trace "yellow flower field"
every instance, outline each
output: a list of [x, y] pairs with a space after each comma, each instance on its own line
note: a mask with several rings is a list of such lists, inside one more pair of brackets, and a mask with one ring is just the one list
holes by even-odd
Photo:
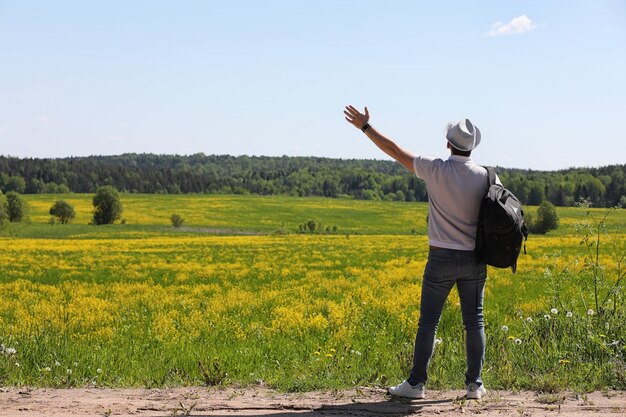
[[[154, 221], [148, 229], [136, 230], [127, 225], [108, 226], [48, 225], [43, 200], [31, 200], [31, 224], [12, 232], [16, 235], [0, 237], [0, 343], [16, 352], [0, 356], [0, 369], [7, 383], [61, 386], [90, 383], [118, 386], [241, 382], [248, 383], [262, 379], [286, 389], [306, 389], [367, 383], [384, 384], [390, 378], [402, 378], [409, 364], [419, 312], [420, 284], [427, 253], [427, 237], [401, 226], [396, 234], [374, 233], [395, 228], [396, 219], [377, 215], [390, 203], [331, 202], [295, 200], [292, 214], [284, 199], [263, 201], [264, 208], [274, 205], [279, 214], [267, 212], [264, 220], [274, 226], [280, 218], [307, 219], [297, 212], [297, 204], [305, 204], [303, 211], [325, 208], [328, 220], [340, 223], [342, 210], [353, 213], [352, 230], [362, 223], [367, 234], [208, 235], [201, 227], [182, 233], [163, 226], [167, 216], [155, 216], [154, 210], [164, 211], [162, 196], [140, 196], [125, 207], [128, 221]], [[557, 327], [546, 328], [542, 317], [552, 309], [564, 312], [550, 323], [566, 327], [565, 310], [586, 327], [592, 317], [585, 314], [594, 298], [588, 291], [589, 264], [577, 235], [570, 229], [553, 236], [531, 236], [515, 276], [507, 270], [489, 269], [485, 310], [492, 362], [485, 373], [493, 385], [510, 386], [506, 379], [528, 365], [544, 372], [550, 364], [575, 359], [559, 345], [555, 352], [538, 339], [540, 332], [555, 332]], [[442, 318], [440, 350], [453, 359], [451, 367], [433, 371], [433, 383], [446, 387], [462, 370], [464, 359], [458, 296], [453, 292]], [[216, 208], [221, 204], [225, 213], [258, 209], [259, 200], [222, 198], [203, 202], [199, 196], [167, 197], [196, 207], [212, 205], [216, 217], [225, 216]], [[603, 329], [606, 343], [620, 340], [605, 352], [620, 352], [624, 337], [619, 335], [623, 328]], [[609, 281], [617, 267], [614, 255], [604, 250], [599, 258]], [[423, 205], [393, 205], [390, 210], [403, 211], [402, 219], [416, 213], [423, 215]], [[74, 201], [82, 214], [76, 221], [88, 222], [88, 198], [78, 195]], [[595, 371], [581, 365], [579, 375], [606, 373], [606, 367], [598, 365]], [[623, 231], [610, 236], [623, 249]], [[246, 230], [246, 223], [223, 226]], [[527, 355], [531, 352], [539, 359], [529, 364]], [[616, 292], [613, 298], [621, 302], [623, 295]], [[186, 213], [193, 223], [203, 221]], [[501, 335], [502, 325], [511, 331]], [[32, 237], [35, 232], [49, 237]]]

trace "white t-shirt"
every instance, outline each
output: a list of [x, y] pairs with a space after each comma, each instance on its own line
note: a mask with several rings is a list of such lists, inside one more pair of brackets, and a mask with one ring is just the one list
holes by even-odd
[[470, 157], [451, 155], [446, 161], [425, 156], [415, 156], [413, 163], [414, 171], [417, 176], [425, 181], [429, 198], [429, 209], [428, 230], [429, 244], [438, 247], [459, 250], [473, 251], [475, 247], [476, 230], [481, 200], [487, 188], [488, 174], [486, 169], [472, 161]]

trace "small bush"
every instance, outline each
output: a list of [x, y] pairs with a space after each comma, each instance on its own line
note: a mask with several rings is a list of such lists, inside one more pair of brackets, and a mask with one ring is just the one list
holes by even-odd
[[178, 214], [172, 214], [170, 218], [171, 222], [173, 227], [178, 228], [182, 226], [184, 222], [184, 218]]
[[8, 217], [10, 222], [21, 222], [26, 216], [27, 204], [21, 196], [20, 194], [14, 191], [11, 191], [6, 194], [7, 207], [8, 211]]
[[536, 234], [546, 234], [548, 231], [557, 229], [559, 224], [559, 219], [554, 205], [547, 201], [544, 201], [539, 207], [537, 211], [537, 217], [527, 216], [527, 220], [529, 231]]
[[113, 186], [102, 186], [97, 189], [92, 201], [94, 208], [93, 223], [97, 225], [108, 224], [113, 224], [116, 220], [120, 219], [123, 208], [119, 196], [118, 192]]
[[298, 226], [299, 233], [307, 233], [314, 234], [327, 233], [325, 234], [337, 233], [338, 229], [336, 225], [330, 226], [326, 226], [322, 224], [322, 222], [311, 219], [306, 222]]
[[52, 206], [49, 211], [49, 215], [56, 217], [61, 224], [66, 224], [70, 222], [75, 216], [75, 212], [74, 207], [70, 204], [63, 200], [57, 200]]

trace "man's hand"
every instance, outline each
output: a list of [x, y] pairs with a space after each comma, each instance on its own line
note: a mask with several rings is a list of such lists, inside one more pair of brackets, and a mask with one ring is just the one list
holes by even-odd
[[362, 129], [365, 124], [369, 121], [369, 113], [367, 107], [364, 108], [365, 114], [360, 113], [356, 108], [351, 105], [345, 107], [344, 113], [346, 117], [345, 118], [348, 122], [352, 124], [359, 129]]

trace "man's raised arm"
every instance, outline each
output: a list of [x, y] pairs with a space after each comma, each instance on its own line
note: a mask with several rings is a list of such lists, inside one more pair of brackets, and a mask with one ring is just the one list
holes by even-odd
[[370, 140], [384, 152], [407, 168], [409, 170], [413, 172], [413, 160], [415, 156], [412, 152], [406, 150], [398, 146], [395, 142], [381, 134], [368, 123], [369, 119], [369, 113], [367, 107], [364, 108], [365, 113], [363, 114], [359, 112], [356, 108], [350, 105], [344, 109], [345, 118], [349, 123], [362, 130]]

